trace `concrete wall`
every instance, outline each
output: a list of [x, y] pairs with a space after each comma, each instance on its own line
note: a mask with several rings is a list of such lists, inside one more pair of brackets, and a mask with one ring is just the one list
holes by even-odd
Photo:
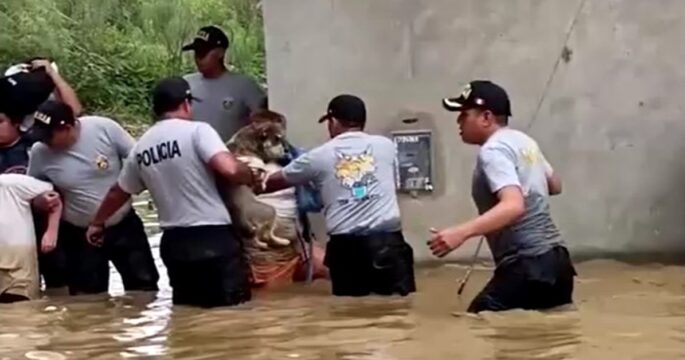
[[[344, 91], [358, 94], [368, 102], [370, 132], [387, 134], [392, 130], [423, 127], [435, 131], [436, 190], [432, 195], [401, 199], [405, 229], [419, 259], [431, 259], [425, 244], [428, 226], [443, 227], [469, 217], [476, 213], [470, 197], [470, 179], [476, 149], [461, 143], [456, 132], [455, 116], [441, 110], [440, 98], [458, 93], [464, 83], [476, 78], [489, 78], [501, 84], [509, 91], [513, 104], [513, 127], [527, 131], [538, 140], [544, 152], [565, 180], [565, 194], [553, 200], [553, 214], [575, 255], [633, 255], [666, 256], [685, 253], [685, 158], [685, 114], [683, 110], [685, 87], [685, 3], [681, 0], [333, 0], [264, 0], [270, 105], [290, 117], [289, 136], [297, 143], [310, 146], [326, 140], [325, 128], [315, 123], [331, 97]], [[475, 240], [454, 256], [469, 257]], [[408, 127], [400, 120], [416, 116], [420, 121]]]

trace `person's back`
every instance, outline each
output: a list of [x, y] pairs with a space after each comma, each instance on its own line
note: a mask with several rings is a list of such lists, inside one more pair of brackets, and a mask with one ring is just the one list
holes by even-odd
[[365, 234], [374, 232], [393, 231], [401, 230], [400, 214], [396, 196], [393, 166], [396, 152], [394, 143], [386, 137], [366, 134], [360, 131], [341, 134], [323, 145], [311, 151], [308, 157], [313, 162], [312, 167], [316, 169], [324, 169], [315, 178], [322, 195], [328, 234]]
[[207, 165], [209, 158], [202, 145], [205, 139], [202, 135], [211, 130], [205, 123], [176, 119], [168, 119], [157, 122], [139, 140], [132, 152], [141, 177], [158, 207], [161, 228], [182, 227], [205, 225], [230, 225], [230, 217], [217, 189], [214, 175]]
[[319, 119], [320, 123], [326, 122], [331, 140], [293, 160], [281, 172], [268, 176], [264, 191], [269, 192], [295, 185], [315, 182], [321, 193], [327, 230], [330, 236], [326, 249], [325, 263], [329, 267], [333, 294], [340, 296], [366, 296], [371, 294], [390, 295], [397, 294], [405, 296], [416, 291], [413, 266], [413, 250], [403, 237], [399, 207], [396, 198], [395, 177], [396, 149], [394, 143], [385, 137], [372, 135], [363, 132], [366, 121], [366, 110], [364, 102], [356, 96], [344, 94], [331, 99], [327, 113]]
[[551, 168], [535, 140], [523, 132], [508, 128], [503, 128], [492, 135], [480, 149], [473, 182], [472, 194], [480, 213], [484, 213], [494, 206], [498, 201], [497, 197], [491, 190], [490, 181], [499, 181], [486, 178], [483, 168], [484, 162], [495, 166], [503, 161], [511, 160], [516, 166], [517, 180], [521, 187], [525, 202], [525, 214], [513, 224], [494, 234], [488, 236], [489, 244], [496, 262], [500, 264], [514, 260], [518, 255], [531, 256], [542, 254], [557, 246], [564, 244], [559, 231], [553, 221], [550, 212], [547, 175]]
[[192, 121], [192, 102], [199, 101], [191, 93], [188, 83], [178, 76], [161, 80], [152, 91], [152, 103], [156, 122], [140, 139], [127, 158], [118, 181], [110, 190], [106, 199], [100, 206], [93, 222], [89, 228], [89, 242], [102, 242], [103, 222], [134, 194], [149, 190], [158, 209], [158, 215], [163, 233], [160, 243], [160, 254], [169, 275], [174, 304], [207, 307], [234, 305], [251, 299], [247, 266], [242, 245], [232, 225], [230, 216], [217, 188], [216, 174], [229, 186], [250, 185], [252, 181], [251, 171], [233, 157], [215, 130], [209, 124]]

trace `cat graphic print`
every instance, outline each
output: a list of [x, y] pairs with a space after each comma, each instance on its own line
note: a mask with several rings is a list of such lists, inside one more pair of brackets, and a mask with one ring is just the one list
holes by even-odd
[[346, 153], [340, 150], [336, 150], [337, 160], [335, 167], [335, 175], [343, 188], [350, 190], [353, 199], [359, 201], [364, 200], [369, 198], [369, 186], [377, 181], [375, 174], [376, 166], [371, 147], [370, 146], [360, 153]]

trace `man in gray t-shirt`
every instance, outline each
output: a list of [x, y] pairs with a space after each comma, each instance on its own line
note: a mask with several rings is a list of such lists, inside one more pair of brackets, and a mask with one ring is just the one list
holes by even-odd
[[384, 295], [396, 294], [405, 295], [415, 291], [413, 267], [413, 251], [403, 238], [394, 178], [396, 151], [394, 143], [387, 138], [363, 133], [366, 120], [366, 109], [362, 100], [353, 95], [339, 95], [329, 103], [328, 112], [318, 122], [327, 122], [331, 140], [295, 159], [281, 171], [270, 176], [266, 182], [266, 191], [270, 192], [296, 185], [314, 182], [319, 188], [322, 198], [327, 230], [332, 239], [327, 243], [326, 265], [329, 266], [334, 295], [364, 296], [374, 293]]
[[107, 118], [96, 116], [75, 117], [71, 107], [63, 102], [49, 101], [40, 106], [35, 114], [33, 131], [38, 141], [31, 149], [28, 171], [29, 175], [52, 183], [63, 196], [64, 206], [58, 240], [57, 254], [64, 254], [67, 270], [67, 285], [71, 294], [87, 294], [107, 292], [109, 284], [109, 260], [113, 263], [121, 275], [126, 290], [143, 290], [156, 291], [159, 277], [142, 222], [128, 201], [107, 223], [107, 237], [104, 246], [94, 246], [86, 241], [86, 228], [94, 216], [98, 205], [106, 195], [109, 188], [118, 178], [123, 162], [133, 145], [133, 138], [116, 122]]
[[238, 129], [246, 125], [250, 114], [258, 109], [266, 107], [266, 97], [264, 92], [256, 82], [248, 76], [228, 71], [225, 66], [225, 55], [229, 46], [229, 40], [222, 30], [214, 26], [206, 26], [199, 30], [192, 43], [185, 45], [181, 50], [186, 51], [194, 50], [194, 57], [198, 72], [183, 77], [189, 84], [194, 95], [202, 101], [193, 105], [193, 119], [208, 123], [217, 131], [224, 142], [228, 141]]
[[574, 269], [564, 242], [550, 214], [549, 195], [561, 193], [561, 182], [533, 139], [524, 133], [507, 127], [508, 118], [511, 114], [509, 98], [503, 88], [489, 81], [473, 81], [467, 86], [459, 97], [443, 99], [443, 106], [450, 111], [460, 112], [458, 122], [463, 142], [481, 145], [473, 178], [472, 195], [481, 216], [467, 222], [441, 231], [431, 229], [433, 234], [429, 245], [434, 254], [441, 257], [462, 245], [465, 241], [476, 236], [486, 236], [497, 266], [494, 277], [468, 308], [470, 312], [507, 310], [512, 308], [543, 309], [571, 303], [572, 299]]
[[209, 307], [237, 304], [251, 299], [248, 269], [241, 244], [231, 224], [231, 218], [217, 188], [217, 177], [234, 184], [251, 184], [252, 176], [250, 170], [231, 155], [215, 130], [205, 123], [192, 121], [191, 102], [200, 101], [192, 96], [188, 83], [182, 78], [175, 77], [161, 80], [153, 91], [153, 110], [158, 120], [143, 135], [131, 151], [123, 166], [122, 172], [99, 209], [88, 230], [89, 241], [97, 242], [101, 235], [103, 225], [123, 206], [130, 201], [131, 194], [137, 194], [148, 189], [158, 210], [159, 223], [164, 232], [160, 245], [161, 257], [168, 271], [175, 304]]

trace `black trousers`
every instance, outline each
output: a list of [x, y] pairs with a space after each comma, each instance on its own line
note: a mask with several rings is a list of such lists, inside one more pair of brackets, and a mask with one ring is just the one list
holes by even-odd
[[405, 296], [416, 291], [414, 268], [413, 249], [405, 241], [402, 233], [398, 231], [359, 236], [355, 235], [332, 235], [326, 249], [325, 264], [329, 268], [333, 294], [337, 296], [365, 296], [373, 294], [382, 295], [390, 295], [397, 294]]
[[78, 227], [65, 221], [61, 221], [58, 239], [57, 248], [48, 254], [41, 254], [39, 258], [40, 270], [48, 287], [68, 286], [70, 295], [103, 293], [109, 290], [109, 260], [121, 275], [125, 291], [156, 291], [159, 278], [143, 223], [133, 209], [118, 223], [105, 229], [104, 243], [102, 247], [96, 247], [89, 244], [86, 238], [86, 228]]
[[497, 268], [493, 277], [476, 297], [469, 306], [468, 311], [474, 313], [485, 311], [502, 311], [514, 309], [535, 310], [542, 310], [572, 303], [572, 296], [574, 285], [574, 277], [576, 273], [566, 247], [556, 247], [542, 255], [531, 257], [521, 257], [509, 264]]
[[173, 294], [173, 303], [177, 305], [187, 305], [205, 308], [236, 305], [251, 300], [251, 290], [249, 280], [249, 267], [242, 243], [231, 225], [209, 225], [165, 230], [161, 240], [160, 251], [162, 259], [167, 269]]

